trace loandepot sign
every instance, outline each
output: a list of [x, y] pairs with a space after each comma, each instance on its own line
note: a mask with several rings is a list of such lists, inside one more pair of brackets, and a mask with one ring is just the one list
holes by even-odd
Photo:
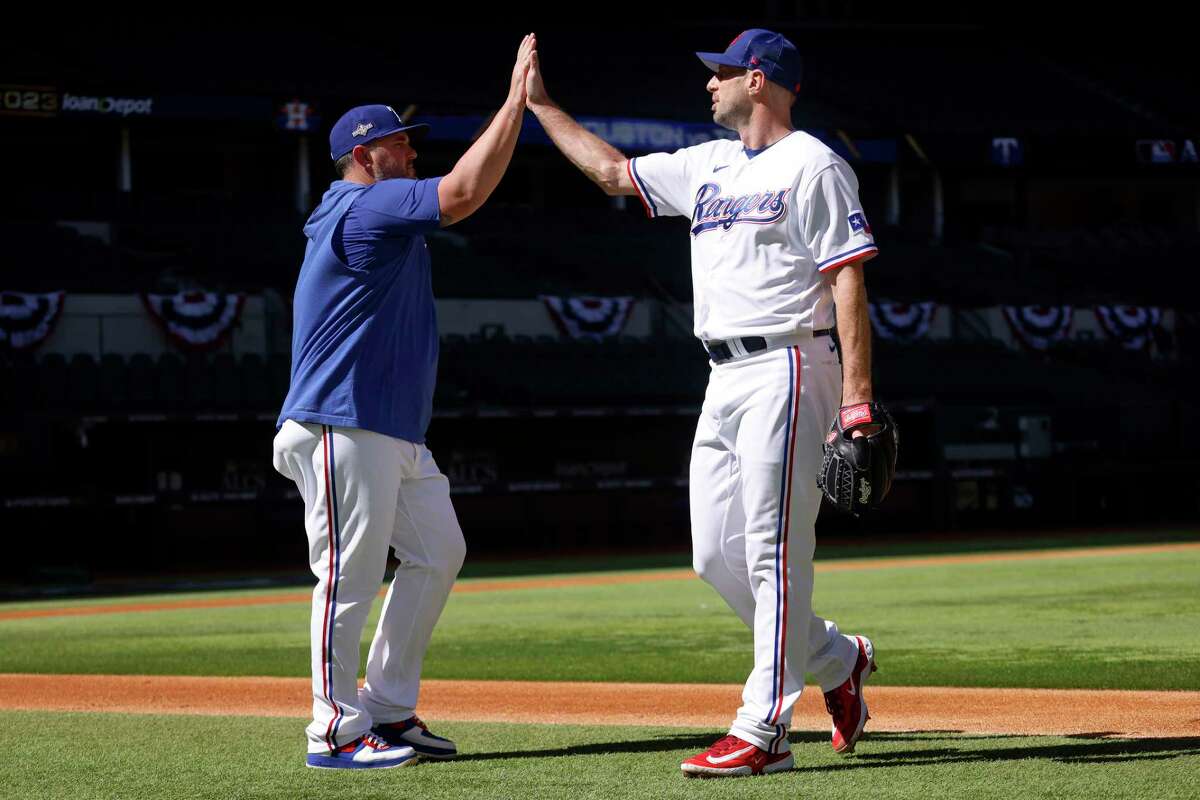
[[137, 115], [150, 115], [152, 111], [153, 97], [140, 98], [100, 97], [73, 95], [65, 92], [62, 98], [61, 109], [66, 112], [108, 114], [114, 114], [122, 116]]

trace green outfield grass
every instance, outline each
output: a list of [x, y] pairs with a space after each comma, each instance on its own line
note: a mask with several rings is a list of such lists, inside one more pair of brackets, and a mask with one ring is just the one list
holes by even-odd
[[852, 758], [835, 756], [824, 734], [793, 733], [794, 771], [755, 778], [687, 780], [679, 773], [678, 762], [709, 745], [723, 730], [455, 723], [435, 724], [435, 731], [456, 739], [463, 754], [458, 761], [352, 773], [303, 767], [303, 720], [59, 713], [0, 712], [0, 797], [157, 800], [166, 798], [291, 800], [303, 797], [355, 800], [370, 798], [619, 798], [849, 798], [1006, 798], [1081, 797], [1166, 799], [1195, 797], [1195, 776], [1200, 773], [1200, 738], [1144, 740], [1043, 737], [966, 736], [940, 732], [868, 735]]
[[[881, 669], [872, 681], [879, 684], [1200, 690], [1200, 551], [975, 564], [890, 568], [818, 574], [815, 596], [816, 612], [839, 621], [844, 631], [870, 634], [876, 644]], [[426, 678], [640, 681], [741, 683], [750, 667], [750, 636], [711, 588], [695, 580], [454, 594], [437, 629], [426, 663]], [[308, 605], [293, 604], [0, 621], [0, 672], [306, 676], [308, 669]], [[60, 601], [0, 605], [0, 610], [59, 605]], [[88, 601], [107, 605], [120, 599]]]

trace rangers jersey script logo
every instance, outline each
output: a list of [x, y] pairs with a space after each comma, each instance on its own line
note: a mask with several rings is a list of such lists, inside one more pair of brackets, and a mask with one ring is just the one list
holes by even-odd
[[697, 192], [692, 219], [693, 223], [691, 234], [697, 236], [707, 231], [718, 229], [728, 230], [735, 224], [767, 225], [783, 219], [787, 212], [787, 198], [791, 188], [735, 196], [721, 196], [721, 185], [714, 183], [704, 183]]

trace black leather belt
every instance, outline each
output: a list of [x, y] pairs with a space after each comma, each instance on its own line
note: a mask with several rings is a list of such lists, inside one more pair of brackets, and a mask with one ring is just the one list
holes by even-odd
[[[759, 336], [753, 336], [725, 341], [719, 340], [703, 342], [711, 360], [715, 363], [723, 363], [734, 358], [735, 354], [728, 341], [737, 342], [746, 354], [750, 354], [766, 350], [768, 346], [766, 338]], [[833, 335], [834, 329], [813, 330], [813, 338]]]

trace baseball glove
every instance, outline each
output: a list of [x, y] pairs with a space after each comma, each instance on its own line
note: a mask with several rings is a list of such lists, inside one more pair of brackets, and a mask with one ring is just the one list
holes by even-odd
[[[898, 447], [898, 430], [889, 413], [879, 402], [869, 402], [840, 408], [823, 446], [823, 459], [817, 482], [823, 492], [835, 506], [858, 517], [879, 505], [888, 493], [895, 473]], [[852, 437], [853, 430], [868, 426], [878, 426], [875, 431], [859, 437]]]

